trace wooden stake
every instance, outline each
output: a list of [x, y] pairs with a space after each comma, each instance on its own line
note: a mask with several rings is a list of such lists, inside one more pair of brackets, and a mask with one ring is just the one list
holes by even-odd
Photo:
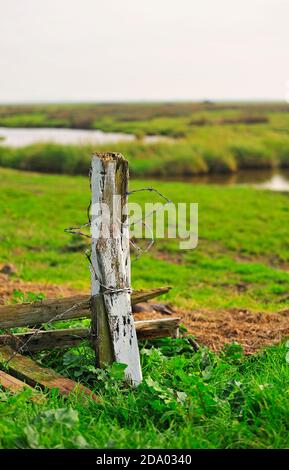
[[[127, 365], [125, 372], [128, 381], [137, 386], [142, 381], [142, 377], [137, 339], [131, 308], [130, 291], [130, 260], [128, 220], [124, 212], [127, 205], [128, 179], [128, 164], [121, 154], [114, 153], [92, 155], [91, 178], [92, 204], [92, 216], [91, 231], [92, 235], [91, 276], [91, 287], [93, 300], [91, 312], [92, 320], [92, 332], [96, 335], [94, 345], [99, 366], [116, 361]], [[120, 214], [116, 213], [119, 207]]]

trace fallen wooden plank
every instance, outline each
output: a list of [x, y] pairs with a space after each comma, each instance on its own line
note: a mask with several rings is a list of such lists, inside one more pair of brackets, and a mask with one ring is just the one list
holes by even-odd
[[[38, 331], [36, 335], [32, 332], [24, 333], [0, 335], [0, 345], [7, 345], [16, 350], [21, 349], [21, 353], [30, 352], [34, 352], [46, 349], [55, 348], [62, 349], [75, 346], [85, 339], [89, 339], [90, 333], [89, 329], [85, 328], [66, 328], [68, 329], [63, 329], [44, 331]], [[143, 340], [167, 337], [177, 337], [180, 320], [179, 318], [169, 318], [165, 319], [149, 320], [135, 322], [136, 331], [138, 340]]]
[[81, 398], [87, 398], [89, 397], [96, 401], [101, 401], [92, 391], [80, 384], [73, 381], [73, 380], [66, 378], [54, 371], [54, 370], [42, 367], [30, 358], [17, 353], [13, 349], [6, 345], [0, 347], [0, 367], [3, 369], [7, 369], [9, 373], [13, 375], [20, 380], [24, 380], [31, 386], [39, 385], [43, 389], [57, 389], [61, 395], [68, 395], [71, 393], [76, 393]]
[[[71, 297], [55, 299], [45, 299], [39, 302], [5, 305], [0, 305], [0, 329], [13, 328], [27, 326], [32, 326], [36, 324], [68, 319], [89, 317], [91, 316], [90, 307], [90, 301], [91, 297], [88, 295], [80, 295]], [[169, 291], [171, 287], [162, 287], [153, 289], [136, 291], [132, 293], [131, 298], [132, 305], [143, 302], [163, 294]]]
[[171, 286], [164, 286], [166, 287], [161, 287], [150, 289], [145, 289], [133, 291], [131, 295], [131, 304], [134, 305], [138, 303], [145, 302], [149, 300], [164, 294], [170, 291], [171, 290]]
[[139, 321], [135, 322], [138, 340], [146, 340], [165, 337], [170, 337], [177, 338], [179, 335], [179, 328], [180, 318], [166, 318], [162, 319], [158, 319]]
[[26, 383], [12, 376], [5, 372], [0, 370], [0, 385], [5, 391], [9, 391], [10, 393], [15, 394], [19, 393], [26, 389], [29, 389], [33, 391], [33, 394], [29, 397], [31, 401], [38, 402], [36, 403], [41, 403], [45, 401], [45, 395], [44, 395]]
[[26, 388], [33, 389], [31, 386], [16, 378], [3, 371], [0, 370], [0, 385], [6, 390], [8, 390], [13, 393], [21, 392], [22, 391]]
[[90, 333], [88, 328], [67, 328], [65, 329], [60, 329], [44, 331], [37, 331], [37, 333], [31, 331], [26, 333], [8, 334], [0, 335], [0, 345], [7, 345], [16, 350], [22, 353], [27, 352], [34, 352], [46, 349], [59, 349], [73, 347], [89, 337]]

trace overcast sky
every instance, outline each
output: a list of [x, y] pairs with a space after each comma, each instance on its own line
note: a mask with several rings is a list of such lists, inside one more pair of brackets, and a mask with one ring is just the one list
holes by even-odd
[[284, 100], [286, 95], [286, 84], [289, 80], [289, 0], [0, 0], [0, 102], [53, 101], [175, 100], [230, 99], [275, 99]]

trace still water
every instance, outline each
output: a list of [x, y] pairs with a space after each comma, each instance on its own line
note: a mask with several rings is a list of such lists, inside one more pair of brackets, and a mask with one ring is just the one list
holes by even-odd
[[[96, 130], [67, 129], [55, 128], [10, 128], [0, 127], [0, 144], [12, 147], [19, 147], [29, 145], [38, 142], [51, 142], [63, 144], [101, 144], [121, 142], [127, 142], [135, 140], [135, 136], [131, 134], [107, 132]], [[260, 171], [242, 171], [235, 174], [227, 175], [210, 175], [198, 176], [182, 180], [194, 183], [228, 185], [239, 185], [248, 184], [257, 188], [275, 191], [282, 191], [289, 192], [289, 168], [288, 170]], [[169, 140], [165, 137], [159, 136], [148, 136], [143, 139], [147, 142], [151, 142], [165, 140]]]
[[58, 128], [8, 128], [0, 127], [0, 141], [2, 145], [6, 145], [10, 147], [20, 147], [32, 144], [38, 142], [51, 142], [63, 144], [87, 144], [85, 143], [100, 144], [111, 143], [123, 141], [131, 141], [135, 139], [134, 135], [121, 133], [117, 133], [103, 132], [99, 130], [66, 129]]
[[274, 191], [289, 192], [289, 169], [278, 169], [274, 170], [260, 170], [258, 171], [254, 170], [240, 171], [234, 174], [223, 175], [211, 175], [197, 176], [189, 179], [192, 183], [211, 184], [225, 185], [229, 186], [236, 185], [249, 185], [256, 188]]
[[[12, 147], [20, 147], [33, 144], [37, 142], [50, 142], [62, 144], [74, 144], [78, 145], [89, 144], [101, 144], [121, 142], [127, 142], [135, 140], [136, 138], [133, 134], [129, 134], [116, 132], [104, 132], [100, 130], [65, 129], [61, 128], [10, 128], [0, 127], [0, 144]], [[144, 141], [148, 143], [153, 142], [169, 140], [167, 137], [163, 136], [152, 135], [144, 137]]]

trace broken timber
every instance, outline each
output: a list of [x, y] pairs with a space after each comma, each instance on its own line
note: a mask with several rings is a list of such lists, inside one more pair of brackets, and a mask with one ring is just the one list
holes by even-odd
[[103, 154], [93, 154], [90, 177], [92, 198], [91, 203], [92, 218], [91, 223], [92, 246], [91, 259], [91, 288], [92, 298], [91, 309], [92, 329], [95, 339], [93, 343], [96, 354], [97, 362], [99, 366], [115, 361], [127, 365], [125, 371], [126, 379], [134, 385], [138, 385], [142, 380], [142, 376], [136, 331], [132, 315], [130, 293], [130, 264], [129, 231], [127, 215], [128, 175], [128, 163], [120, 153], [105, 153]]
[[13, 393], [20, 392], [24, 390], [26, 388], [32, 389], [33, 388], [29, 385], [10, 375], [5, 372], [0, 370], [0, 384], [4, 389], [8, 390]]
[[37, 364], [36, 362], [29, 358], [21, 355], [8, 346], [0, 346], [0, 365], [2, 369], [7, 368], [9, 373], [10, 373], [18, 379], [26, 381], [28, 385], [33, 386], [38, 385], [43, 389], [53, 389], [57, 388], [60, 395], [68, 395], [71, 393], [75, 393], [82, 398], [91, 398], [95, 401], [100, 401], [100, 399], [90, 390], [84, 386], [69, 379], [64, 377], [51, 369], [45, 368]]
[[49, 348], [62, 348], [74, 346], [84, 339], [90, 340], [95, 350], [97, 365], [102, 367], [115, 361], [126, 365], [125, 373], [127, 381], [134, 385], [141, 383], [142, 379], [138, 346], [138, 340], [158, 338], [167, 336], [178, 337], [180, 318], [174, 318], [133, 322], [132, 305], [145, 301], [169, 291], [171, 287], [166, 287], [135, 292], [131, 294], [129, 232], [127, 208], [128, 186], [128, 164], [121, 154], [115, 153], [93, 154], [90, 177], [92, 197], [91, 202], [91, 229], [92, 241], [90, 262], [91, 266], [91, 296], [82, 295], [61, 299], [48, 299], [38, 302], [0, 306], [0, 330], [77, 318], [91, 317], [91, 331], [86, 328], [72, 328], [44, 331], [39, 328], [23, 333], [13, 334], [9, 333], [0, 335], [0, 370], [0, 386], [15, 392], [27, 387], [38, 385], [43, 389], [58, 389], [59, 393], [64, 395], [75, 392], [84, 397], [90, 397], [97, 401], [101, 400], [87, 388], [49, 369], [42, 367], [31, 359], [19, 353], [33, 352]]
[[[90, 332], [88, 328], [68, 328], [64, 329], [61, 329], [45, 331], [38, 331], [36, 335], [33, 331], [27, 333], [7, 334], [0, 335], [0, 345], [8, 345], [14, 349], [20, 351], [22, 353], [31, 352], [35, 352], [51, 348], [56, 348], [61, 349], [75, 346], [84, 340], [90, 338]], [[135, 326], [138, 340], [147, 340], [165, 337], [178, 337], [180, 318], [170, 318], [166, 319], [136, 321]]]
[[[77, 296], [55, 299], [45, 299], [40, 301], [29, 303], [6, 305], [0, 305], [0, 329], [13, 328], [27, 326], [32, 326], [41, 323], [48, 323], [53, 321], [77, 318], [91, 317], [90, 304], [91, 297], [88, 295], [77, 295]], [[134, 305], [138, 303], [146, 301], [165, 293], [169, 291], [171, 287], [162, 287], [151, 289], [134, 291], [131, 296], [131, 304]]]
[[41, 394], [40, 391], [36, 390], [32, 387], [24, 382], [9, 374], [1, 370], [0, 371], [0, 386], [5, 390], [12, 394], [16, 394], [21, 392], [27, 389], [31, 390], [31, 394], [28, 399], [36, 403], [44, 403], [45, 399], [45, 395]]

